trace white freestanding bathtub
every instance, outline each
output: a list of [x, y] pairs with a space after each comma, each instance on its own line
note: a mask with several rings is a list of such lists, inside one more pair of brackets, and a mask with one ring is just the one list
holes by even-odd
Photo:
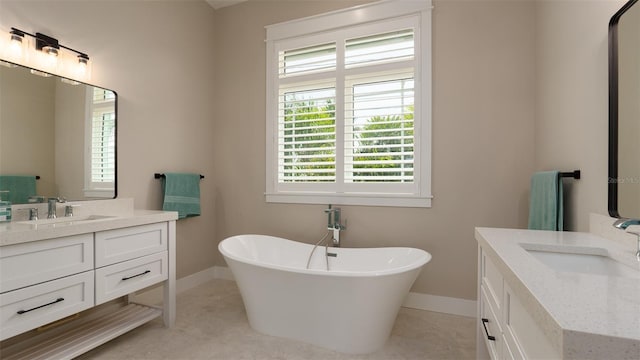
[[336, 255], [329, 257], [329, 272], [326, 268], [325, 246], [320, 246], [315, 250], [308, 270], [307, 261], [313, 246], [281, 238], [261, 235], [240, 235], [225, 239], [218, 246], [234, 276], [244, 302], [250, 326], [261, 333], [298, 340], [346, 353], [369, 353], [380, 349], [388, 339], [400, 307], [421, 269], [432, 258], [429, 253], [419, 249], [394, 247], [357, 249], [353, 248], [329, 248], [329, 252]]

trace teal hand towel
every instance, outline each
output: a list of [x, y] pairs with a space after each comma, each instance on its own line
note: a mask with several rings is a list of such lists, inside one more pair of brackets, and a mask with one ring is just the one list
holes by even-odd
[[179, 220], [186, 217], [199, 216], [201, 212], [200, 203], [200, 175], [187, 173], [166, 173], [162, 183], [164, 196], [163, 201], [163, 210], [170, 211], [178, 211]]
[[0, 175], [0, 191], [9, 191], [8, 198], [2, 197], [2, 200], [7, 200], [14, 204], [27, 204], [30, 196], [36, 196], [36, 176]]
[[528, 229], [543, 230], [563, 231], [563, 201], [562, 182], [558, 171], [537, 172], [532, 176], [531, 182], [529, 216]]

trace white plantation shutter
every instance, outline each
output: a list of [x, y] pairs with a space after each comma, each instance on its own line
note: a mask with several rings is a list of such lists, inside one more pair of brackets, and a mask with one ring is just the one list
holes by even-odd
[[350, 68], [406, 60], [412, 60], [414, 55], [414, 32], [412, 28], [403, 30], [346, 40], [345, 67]]
[[281, 77], [309, 74], [319, 72], [335, 70], [336, 66], [336, 43], [329, 43], [297, 49], [282, 51], [279, 56], [279, 73]]
[[[428, 3], [389, 1], [334, 13], [267, 27], [268, 74], [267, 129], [267, 201], [286, 202], [405, 206], [430, 206], [430, 16], [426, 16]], [[354, 19], [362, 18], [363, 24], [352, 24]], [[397, 18], [389, 17], [396, 12]]]
[[96, 183], [113, 182], [115, 179], [115, 148], [114, 144], [115, 138], [115, 113], [111, 112], [106, 113], [101, 111], [94, 111], [94, 115], [92, 120], [91, 171], [91, 181]]
[[280, 109], [278, 139], [279, 148], [278, 153], [279, 165], [278, 182], [320, 182], [335, 181], [336, 161], [335, 96], [335, 87], [322, 88], [319, 83], [316, 88], [296, 91], [283, 89], [279, 104]]
[[346, 106], [349, 110], [345, 114], [346, 128], [345, 133], [345, 182], [414, 182], [414, 176], [414, 89], [414, 82], [412, 74], [398, 74], [390, 80], [376, 81], [370, 78], [351, 83], [351, 87], [345, 90], [349, 100]]
[[85, 192], [87, 196], [94, 197], [101, 197], [101, 193], [104, 192], [105, 196], [112, 197], [115, 184], [115, 141], [116, 137], [115, 130], [116, 115], [115, 110], [115, 95], [112, 91], [100, 88], [93, 88], [90, 104], [89, 122], [88, 131], [87, 176]]

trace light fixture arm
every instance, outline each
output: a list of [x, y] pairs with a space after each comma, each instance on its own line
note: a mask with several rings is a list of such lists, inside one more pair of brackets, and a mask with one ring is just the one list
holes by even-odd
[[83, 59], [85, 62], [89, 60], [89, 56], [87, 54], [63, 45], [59, 43], [57, 39], [41, 33], [37, 32], [35, 35], [19, 29], [12, 27], [11, 30], [11, 34], [14, 34], [23, 37], [27, 35], [36, 39], [36, 50], [42, 51], [46, 47], [51, 47], [57, 49], [63, 48], [69, 51], [73, 52], [77, 54], [79, 59]]

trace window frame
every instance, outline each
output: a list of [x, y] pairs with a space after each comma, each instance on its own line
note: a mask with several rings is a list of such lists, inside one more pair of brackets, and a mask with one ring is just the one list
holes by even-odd
[[[266, 27], [267, 66], [266, 93], [266, 187], [265, 198], [267, 202], [284, 203], [327, 204], [414, 207], [431, 207], [431, 0], [417, 2], [411, 1], [382, 1], [273, 25]], [[279, 51], [325, 43], [336, 42], [338, 69], [328, 72], [320, 71], [308, 77], [322, 79], [334, 78], [336, 86], [336, 99], [345, 99], [345, 83], [348, 78], [360, 73], [371, 73], [373, 68], [384, 71], [385, 64], [345, 69], [343, 41], [354, 37], [396, 30], [410, 22], [414, 28], [415, 48], [414, 59], [407, 62], [414, 64], [415, 98], [414, 115], [417, 120], [414, 124], [414, 152], [415, 160], [414, 183], [344, 183], [342, 174], [336, 169], [337, 183], [278, 183], [278, 128], [280, 85], [299, 82], [296, 75], [279, 78]], [[344, 159], [344, 120], [336, 125], [336, 160]], [[345, 109], [338, 100], [335, 111], [344, 119]]]

